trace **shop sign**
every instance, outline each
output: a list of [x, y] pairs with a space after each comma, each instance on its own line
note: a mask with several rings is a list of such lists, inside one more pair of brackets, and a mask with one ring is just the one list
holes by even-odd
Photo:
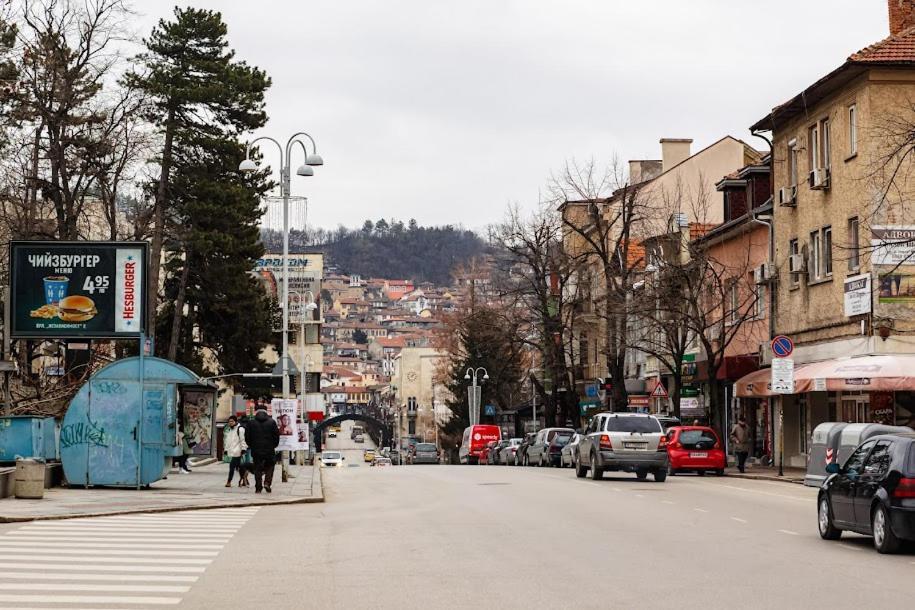
[[695, 397], [681, 397], [680, 404], [680, 411], [681, 417], [704, 417], [706, 414], [706, 410], [701, 396], [697, 396]]
[[873, 249], [872, 254], [872, 264], [880, 266], [896, 266], [915, 264], [915, 226], [905, 225], [874, 225], [872, 229], [871, 245]]
[[698, 397], [700, 394], [699, 389], [694, 387], [684, 387], [680, 389], [680, 397]]
[[814, 378], [813, 383], [813, 391], [818, 392], [827, 391], [827, 380], [824, 378]]
[[847, 277], [844, 282], [844, 312], [846, 317], [850, 317], [858, 315], [866, 314], [871, 312], [871, 276], [867, 274], [853, 276]]
[[139, 337], [145, 328], [145, 289], [148, 245], [144, 242], [75, 242], [19, 241], [10, 243], [11, 321], [11, 337], [16, 338], [102, 338]]
[[[878, 303], [911, 303], [915, 302], [915, 273], [894, 272], [889, 274], [880, 275], [877, 293]], [[907, 266], [906, 269], [912, 269], [912, 266]]]
[[628, 405], [631, 407], [647, 407], [650, 402], [650, 397], [647, 395], [628, 395]]

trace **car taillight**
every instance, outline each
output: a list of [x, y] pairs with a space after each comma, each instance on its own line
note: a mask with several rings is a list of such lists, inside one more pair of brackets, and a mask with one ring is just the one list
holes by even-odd
[[893, 493], [893, 498], [915, 498], [915, 478], [901, 478], [898, 483]]
[[512, 453], [516, 453], [517, 452], [517, 448], [516, 447], [512, 447], [511, 450]]
[[658, 449], [656, 450], [661, 451], [666, 451], [667, 449], [668, 444], [668, 440], [666, 435], [662, 435], [659, 440]]
[[682, 444], [678, 441], [670, 445], [671, 448], [677, 449], [681, 449], [683, 448]]
[[613, 450], [609, 435], [601, 435], [599, 443], [600, 449], [605, 450]]

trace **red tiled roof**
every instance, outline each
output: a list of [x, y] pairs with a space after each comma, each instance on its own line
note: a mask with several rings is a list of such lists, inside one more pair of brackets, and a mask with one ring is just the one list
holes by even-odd
[[905, 30], [894, 36], [889, 37], [881, 41], [864, 48], [848, 57], [848, 62], [859, 63], [893, 63], [910, 64], [915, 63], [915, 26]]
[[646, 255], [645, 248], [641, 242], [631, 241], [628, 246], [627, 253], [627, 265], [630, 269], [634, 268], [643, 269], [646, 263], [645, 259]]
[[375, 338], [375, 342], [380, 346], [384, 348], [387, 347], [401, 347], [401, 348], [405, 346], [405, 337], [401, 336], [402, 337], [397, 337], [387, 338], [381, 337]]

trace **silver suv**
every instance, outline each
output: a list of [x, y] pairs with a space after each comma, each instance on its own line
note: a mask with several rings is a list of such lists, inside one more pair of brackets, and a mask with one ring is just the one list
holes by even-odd
[[650, 471], [657, 483], [666, 480], [668, 466], [667, 439], [657, 418], [651, 415], [635, 413], [598, 413], [591, 421], [580, 441], [574, 466], [578, 477], [583, 478], [590, 472], [591, 479], [600, 480], [604, 471], [618, 471], [635, 472], [638, 479], [645, 479]]

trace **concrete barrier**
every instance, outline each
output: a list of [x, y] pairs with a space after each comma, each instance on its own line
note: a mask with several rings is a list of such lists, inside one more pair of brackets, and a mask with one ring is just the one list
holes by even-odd
[[36, 460], [26, 459], [16, 461], [15, 480], [15, 489], [14, 491], [16, 498], [29, 499], [40, 499], [44, 496], [46, 468], [44, 462]]

